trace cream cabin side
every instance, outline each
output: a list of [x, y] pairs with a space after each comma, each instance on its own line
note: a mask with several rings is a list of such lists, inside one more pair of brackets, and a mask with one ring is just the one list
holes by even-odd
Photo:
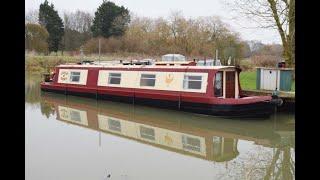
[[109, 132], [121, 135], [143, 141], [154, 144], [162, 145], [171, 148], [184, 151], [203, 156], [206, 157], [206, 147], [205, 138], [203, 137], [193, 135], [174, 131], [167, 129], [161, 128], [139, 123], [113, 117], [98, 114], [98, 125], [100, 130]]
[[82, 85], [86, 85], [87, 83], [88, 73], [88, 69], [59, 69], [58, 80], [57, 78], [57, 83], [68, 84]]
[[159, 90], [170, 91], [187, 92], [206, 93], [208, 76], [208, 73], [194, 72], [170, 72], [148, 71], [132, 71], [110, 70], [100, 70], [99, 72], [98, 81], [97, 85], [101, 87], [108, 87], [131, 88], [138, 89]]
[[[57, 83], [79, 85], [87, 85], [87, 81], [92, 80], [97, 88], [102, 87], [132, 88], [135, 89], [158, 90], [168, 91], [202, 93], [203, 94], [209, 93], [209, 97], [224, 98], [232, 98], [236, 99], [240, 98], [240, 94], [239, 71], [234, 67], [222, 67], [220, 68], [215, 68], [205, 72], [197, 71], [178, 72], [156, 71], [121, 70], [95, 69], [97, 72], [97, 76], [88, 78], [88, 71], [95, 71], [92, 69], [58, 69], [58, 76], [56, 80]], [[213, 70], [214, 74], [210, 75]]]

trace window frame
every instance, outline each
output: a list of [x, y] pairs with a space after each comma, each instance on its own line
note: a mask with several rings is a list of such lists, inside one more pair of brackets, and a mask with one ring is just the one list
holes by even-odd
[[[121, 76], [122, 78], [122, 73], [118, 72], [120, 73], [116, 72], [109, 72], [108, 75], [108, 85], [120, 85], [121, 84], [121, 78], [122, 80]], [[115, 84], [111, 83], [111, 78], [113, 78], [120, 79], [119, 82], [119, 84]], [[120, 76], [119, 77], [113, 76], [111, 75], [113, 74], [120, 74]]]
[[[140, 87], [155, 87], [156, 79], [156, 74], [152, 74], [142, 73], [140, 77], [140, 84], [139, 82]], [[142, 81], [143, 80], [154, 80], [153, 85], [148, 86], [150, 85], [141, 85]], [[145, 75], [149, 75], [154, 76], [154, 78], [146, 77], [142, 77]]]
[[[192, 137], [187, 135], [182, 135], [182, 139], [181, 140], [184, 151], [185, 150], [199, 152], [201, 152], [202, 148], [201, 147], [201, 141], [200, 139], [196, 137]], [[196, 143], [200, 143], [195, 145], [194, 146], [191, 141], [195, 141]]]
[[[197, 75], [185, 74], [183, 80], [183, 89], [186, 90], [201, 90], [202, 88], [203, 76], [201, 75]], [[199, 89], [191, 88], [189, 87], [189, 83], [192, 82], [200, 82], [200, 87]], [[195, 79], [190, 80], [189, 78], [190, 76], [199, 77], [200, 77], [200, 80], [193, 80]], [[186, 85], [187, 82], [187, 87]], [[187, 80], [186, 78], [187, 76]]]
[[[118, 120], [112, 118], [108, 118], [108, 129], [113, 131], [120, 132], [122, 131], [121, 122]], [[119, 126], [118, 126], [114, 123], [119, 123]]]
[[[71, 71], [70, 74], [70, 79], [69, 77], [70, 82], [75, 83], [79, 83], [80, 82], [81, 72], [77, 71]], [[78, 77], [78, 81], [73, 81], [74, 76], [75, 77]], [[72, 73], [79, 73], [79, 75], [75, 75]]]
[[79, 122], [83, 121], [81, 119], [81, 115], [79, 111], [72, 110], [69, 112], [70, 116], [70, 120], [78, 122]]
[[[139, 128], [140, 136], [141, 138], [152, 141], [156, 141], [155, 140], [156, 137], [155, 130], [156, 129], [148, 127], [144, 126], [140, 126]], [[152, 134], [150, 134], [151, 131]], [[149, 130], [150, 132], [148, 132]]]

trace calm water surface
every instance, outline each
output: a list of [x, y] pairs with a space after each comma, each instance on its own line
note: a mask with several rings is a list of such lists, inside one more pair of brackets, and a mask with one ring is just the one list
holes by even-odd
[[180, 179], [184, 180], [207, 179], [295, 179], [295, 119], [294, 114], [277, 113], [267, 120], [231, 120], [176, 111], [103, 101], [98, 101], [91, 99], [47, 93], [41, 93], [39, 85], [40, 77], [27, 76], [25, 88], [25, 109], [26, 121], [25, 125], [26, 141], [26, 166], [25, 175], [27, 180], [95, 180], [118, 179], [150, 180], [159, 179]]

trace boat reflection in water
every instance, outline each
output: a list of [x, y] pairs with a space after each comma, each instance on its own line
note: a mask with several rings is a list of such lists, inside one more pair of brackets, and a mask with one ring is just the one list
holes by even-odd
[[[101, 102], [89, 99], [48, 93], [43, 93], [41, 97], [41, 112], [48, 116], [56, 114], [56, 119], [67, 123], [92, 129], [98, 131], [111, 134], [154, 146], [163, 149], [215, 162], [222, 162], [229, 161], [235, 158], [239, 155], [238, 146], [238, 140], [254, 141], [255, 143], [266, 147], [279, 148], [287, 148], [290, 152], [290, 148], [294, 148], [294, 123], [288, 122], [288, 115], [282, 120], [280, 115], [274, 120], [259, 121], [249, 120], [233, 120], [195, 114], [162, 109], [111, 102]], [[294, 114], [291, 118], [294, 119]]]

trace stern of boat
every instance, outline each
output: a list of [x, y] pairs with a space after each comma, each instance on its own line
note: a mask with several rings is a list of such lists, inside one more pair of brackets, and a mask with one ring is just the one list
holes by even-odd
[[273, 114], [276, 112], [276, 108], [279, 103], [280, 99], [280, 98], [276, 97], [264, 96], [252, 96], [250, 97], [245, 97], [237, 99], [236, 99], [230, 103], [223, 105], [219, 108], [222, 113], [219, 113], [220, 115], [231, 118], [248, 118], [252, 119], [257, 118], [268, 118]]

